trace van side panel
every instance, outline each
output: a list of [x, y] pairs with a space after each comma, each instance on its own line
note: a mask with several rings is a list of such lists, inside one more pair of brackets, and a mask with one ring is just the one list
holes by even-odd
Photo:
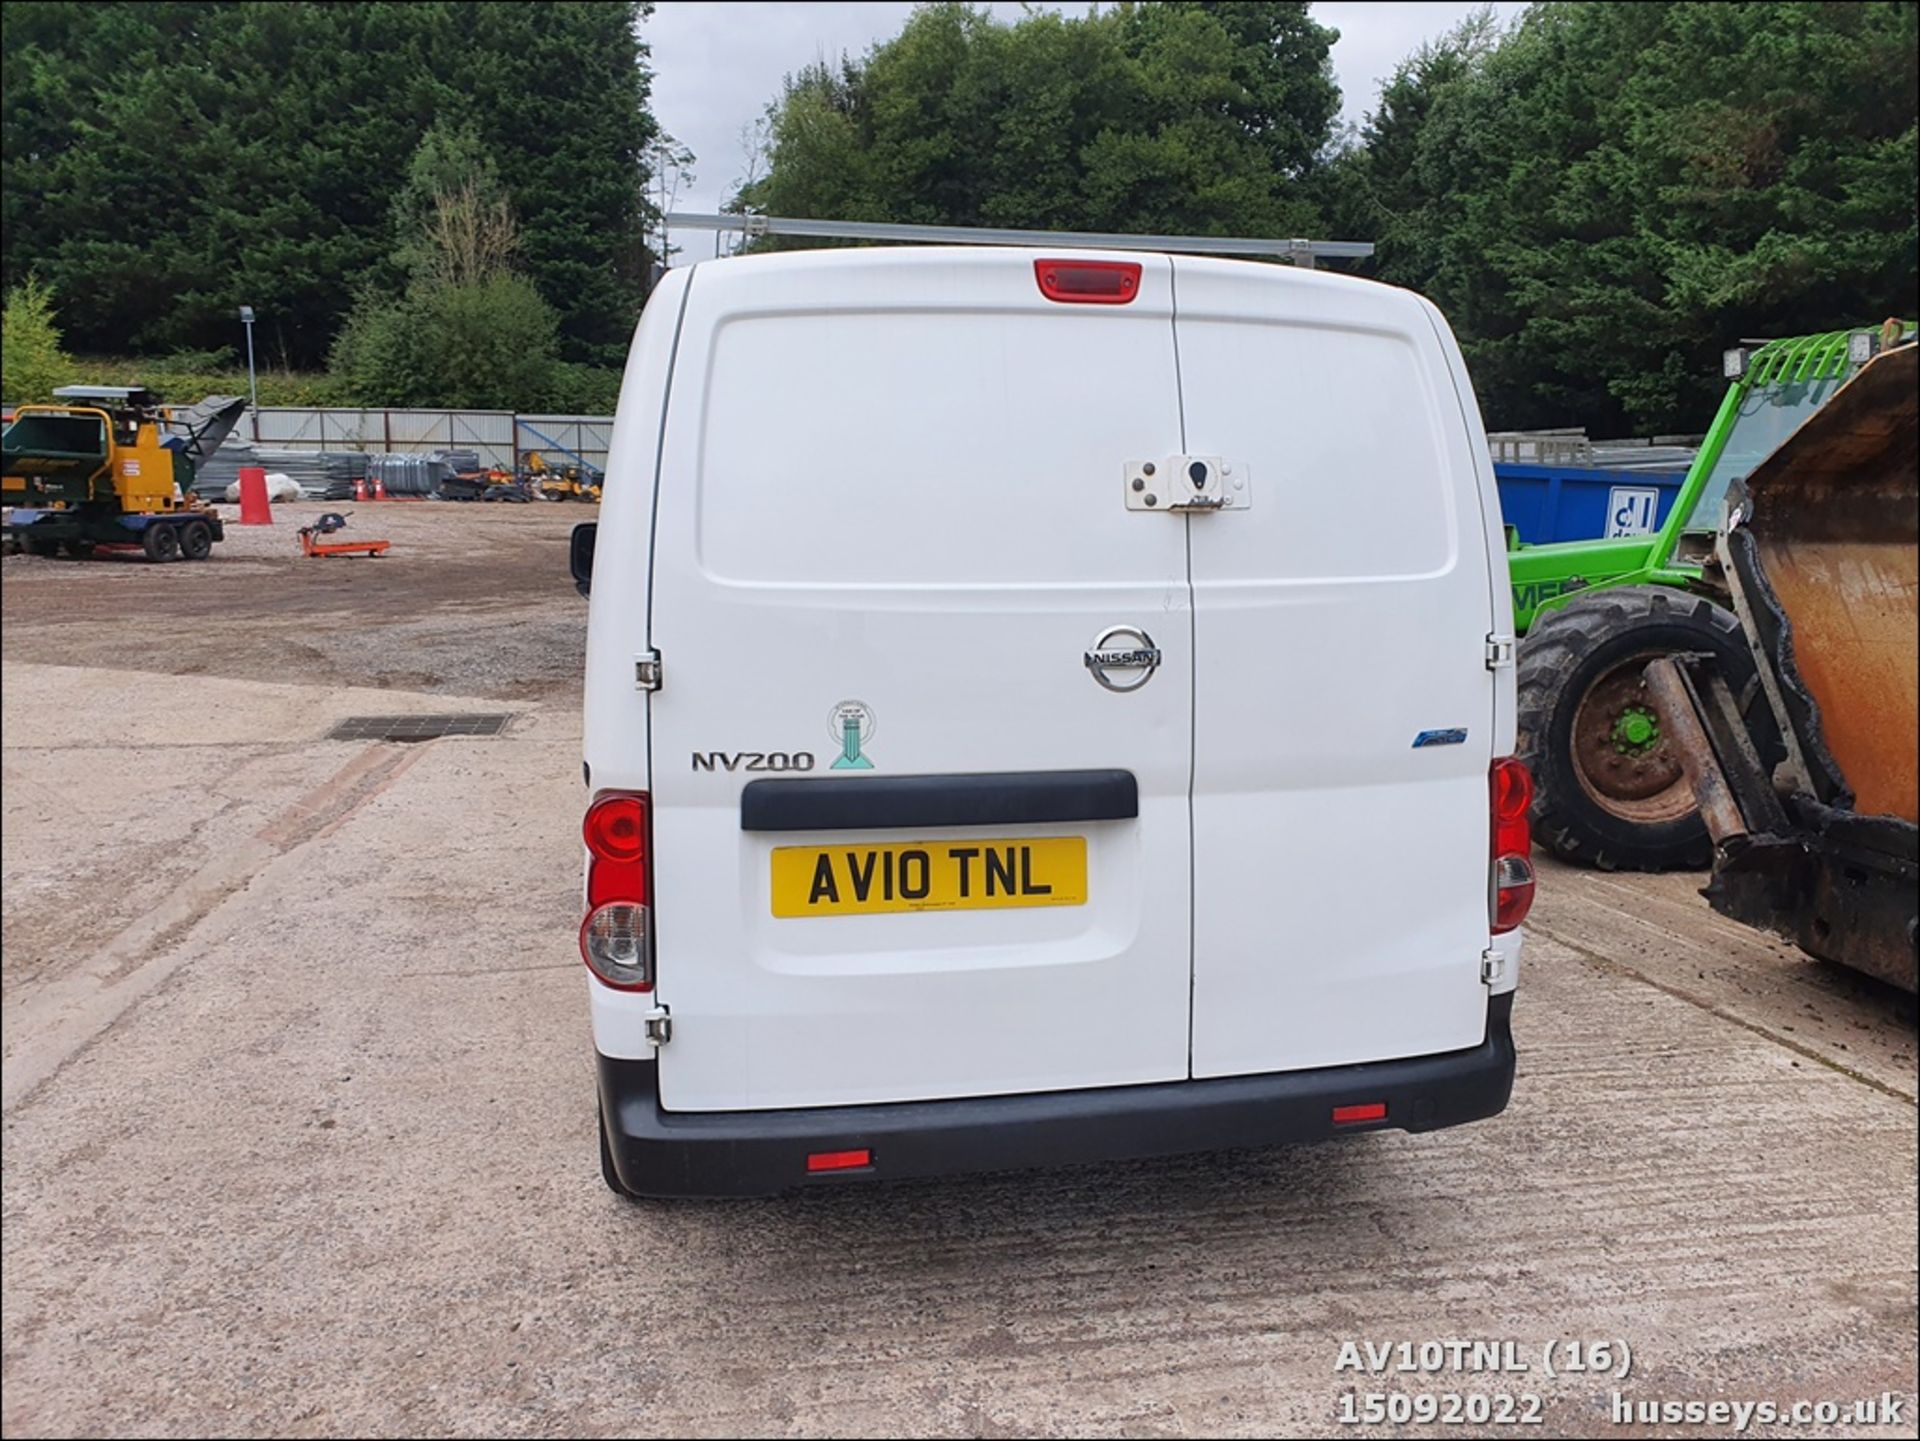
[[1333, 277], [1184, 258], [1175, 259], [1179, 348], [1188, 450], [1246, 468], [1251, 507], [1191, 516], [1196, 722], [1194, 782], [1195, 910], [1192, 1075], [1210, 1077], [1330, 1066], [1460, 1050], [1480, 1043], [1487, 1027], [1487, 994], [1478, 972], [1488, 940], [1488, 768], [1494, 752], [1494, 689], [1483, 651], [1492, 620], [1486, 533], [1466, 428], [1445, 358], [1420, 302], [1404, 292]]
[[[1007, 1094], [1182, 1079], [1187, 1073], [1191, 707], [1185, 538], [1178, 520], [1127, 513], [1122, 498], [1125, 462], [1178, 449], [1170, 261], [1145, 256], [1138, 294], [1126, 305], [1058, 305], [1039, 294], [1031, 252], [872, 250], [734, 260], [696, 267], [667, 425], [658, 516], [653, 631], [666, 678], [652, 705], [658, 1001], [672, 1010], [674, 1039], [659, 1051], [660, 1104], [674, 1113], [793, 1108]], [[774, 911], [775, 849], [828, 850], [838, 891], [880, 844], [936, 849], [1060, 840], [1085, 842], [1085, 903], [788, 915]], [[955, 794], [1008, 775], [1125, 771], [1137, 786], [1137, 815], [967, 826], [954, 806], [921, 812], [935, 819], [769, 830], [742, 810], [747, 783], [779, 777], [784, 815], [812, 793], [916, 776]], [[1140, 627], [1164, 650], [1159, 670], [1130, 694], [1102, 688], [1083, 660], [1098, 635], [1117, 624]]]
[[[594, 789], [646, 790], [650, 783], [648, 696], [634, 686], [634, 656], [647, 648], [648, 589], [658, 448], [676, 332], [693, 272], [671, 270], [649, 298], [631, 347], [610, 442], [606, 481], [597, 515], [596, 545], [590, 596], [584, 684], [583, 754]], [[652, 1056], [642, 1019], [653, 1003], [650, 996], [613, 990], [588, 979], [595, 1044], [603, 1056], [632, 1059]]]

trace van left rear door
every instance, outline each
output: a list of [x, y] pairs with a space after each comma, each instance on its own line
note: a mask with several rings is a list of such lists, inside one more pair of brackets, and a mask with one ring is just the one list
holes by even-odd
[[[1191, 705], [1185, 539], [1179, 524], [1127, 512], [1120, 497], [1124, 461], [1167, 453], [1178, 441], [1170, 261], [1144, 257], [1137, 295], [1120, 305], [1059, 302], [1042, 295], [1030, 252], [867, 250], [722, 262], [695, 267], [675, 364], [659, 478], [651, 636], [666, 678], [651, 702], [657, 997], [672, 1013], [674, 1039], [660, 1050], [660, 1094], [669, 1110], [763, 1109], [959, 1097], [1182, 1079], [1187, 1071]], [[1159, 668], [1104, 687], [1084, 659], [1097, 638], [1123, 625], [1161, 647]], [[1070, 775], [1104, 773], [1080, 791]]]

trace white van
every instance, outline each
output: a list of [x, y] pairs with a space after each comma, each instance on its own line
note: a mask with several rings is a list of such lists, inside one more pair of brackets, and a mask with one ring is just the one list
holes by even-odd
[[598, 530], [576, 538], [576, 569], [591, 597], [585, 685], [586, 958], [607, 1184], [626, 1195], [739, 1195], [808, 1185], [1298, 1141], [1378, 1128], [1425, 1130], [1496, 1115], [1510, 1096], [1517, 927], [1531, 901], [1526, 772], [1517, 764], [1509, 591], [1489, 449], [1459, 351], [1435, 307], [1406, 290], [1280, 266], [1163, 254], [964, 247], [841, 250], [717, 260], [667, 274], [641, 320], [622, 388]]

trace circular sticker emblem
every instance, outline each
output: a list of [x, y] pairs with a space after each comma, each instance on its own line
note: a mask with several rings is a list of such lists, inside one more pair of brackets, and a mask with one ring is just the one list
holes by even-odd
[[860, 700], [844, 700], [832, 706], [829, 716], [829, 734], [841, 750], [831, 769], [872, 769], [872, 762], [862, 750], [875, 731], [875, 716], [871, 708]]

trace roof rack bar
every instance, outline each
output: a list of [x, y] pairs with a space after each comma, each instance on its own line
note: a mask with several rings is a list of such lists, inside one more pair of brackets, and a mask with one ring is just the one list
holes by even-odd
[[1364, 258], [1374, 254], [1374, 244], [1367, 242], [1286, 238], [1250, 238], [1185, 235], [1137, 235], [803, 219], [749, 214], [672, 213], [666, 217], [667, 227], [703, 231], [741, 231], [751, 238], [762, 235], [917, 242], [1031, 246], [1036, 245], [1107, 249], [1165, 251], [1199, 254], [1279, 256], [1311, 269], [1315, 258]]

